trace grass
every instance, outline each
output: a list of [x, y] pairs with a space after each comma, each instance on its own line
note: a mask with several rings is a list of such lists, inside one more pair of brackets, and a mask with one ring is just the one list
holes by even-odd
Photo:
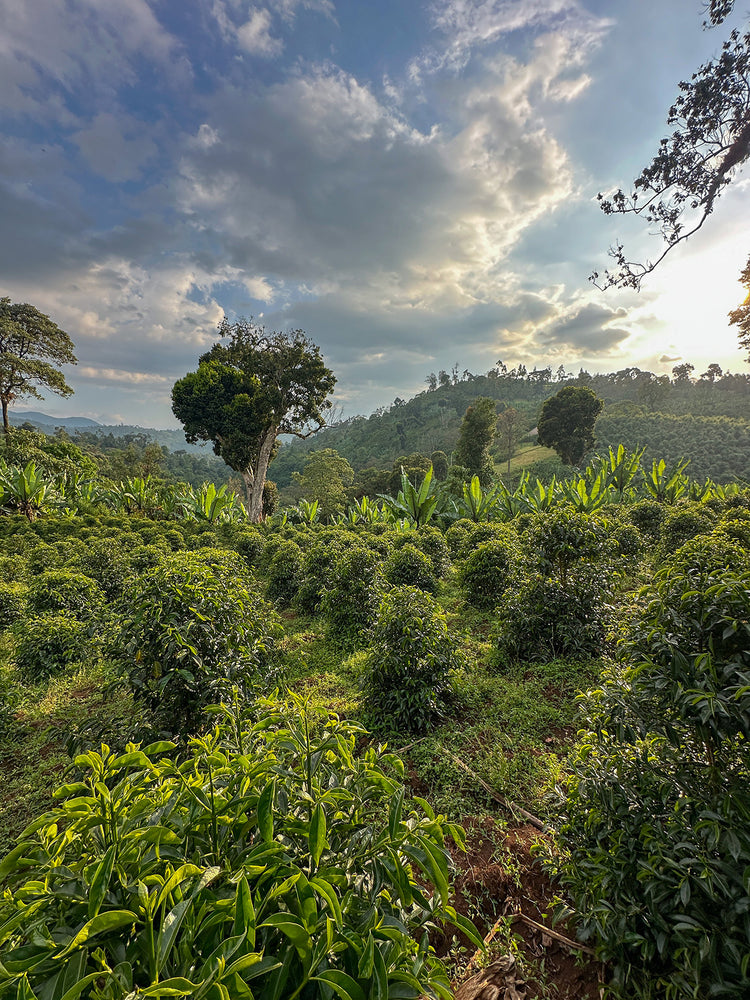
[[75, 667], [45, 683], [24, 689], [16, 685], [12, 670], [6, 665], [3, 669], [11, 689], [11, 696], [16, 695], [15, 717], [11, 719], [3, 735], [0, 762], [2, 789], [0, 793], [0, 857], [10, 850], [19, 834], [38, 815], [50, 808], [55, 787], [63, 782], [65, 773], [71, 767], [70, 740], [80, 726], [88, 720], [99, 735], [114, 734], [131, 724], [135, 716], [132, 700], [124, 691], [114, 692], [106, 690], [113, 679], [111, 672], [104, 664], [99, 664]]

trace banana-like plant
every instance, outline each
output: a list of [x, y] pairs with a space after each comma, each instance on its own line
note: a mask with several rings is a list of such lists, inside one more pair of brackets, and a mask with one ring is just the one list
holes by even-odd
[[0, 471], [0, 502], [4, 509], [19, 512], [32, 521], [51, 506], [56, 498], [53, 485], [42, 471], [36, 469], [34, 462], [29, 462], [23, 469], [5, 464]]
[[505, 519], [503, 515], [506, 509], [504, 501], [509, 491], [501, 484], [495, 484], [485, 491], [482, 487], [478, 476], [474, 474], [470, 483], [463, 486], [463, 495], [458, 504], [458, 513], [460, 517], [469, 519], [475, 522], [493, 519]]
[[234, 520], [241, 514], [244, 508], [234, 492], [229, 491], [226, 484], [217, 489], [213, 482], [204, 483], [199, 492], [191, 490], [185, 497], [185, 504], [188, 515], [200, 521], [205, 521], [212, 524], [222, 520]]
[[396, 517], [408, 519], [414, 526], [419, 527], [428, 523], [435, 514], [440, 512], [443, 506], [443, 501], [436, 488], [437, 484], [433, 480], [433, 469], [431, 464], [418, 491], [408, 478], [402, 468], [401, 477], [401, 488], [396, 499], [385, 495], [379, 497], [388, 504]]
[[601, 468], [592, 483], [588, 483], [585, 476], [570, 480], [565, 480], [560, 483], [561, 491], [576, 512], [591, 514], [609, 502], [612, 491], [607, 482], [607, 473], [606, 468]]
[[606, 473], [606, 484], [614, 490], [618, 501], [622, 501], [627, 491], [631, 490], [638, 472], [641, 466], [641, 461], [645, 448], [636, 449], [632, 452], [628, 452], [621, 443], [615, 452], [610, 445], [608, 456], [602, 459], [602, 466]]
[[305, 525], [312, 526], [319, 518], [319, 500], [308, 501], [302, 498], [292, 512], [296, 520]]
[[689, 464], [689, 460], [684, 459], [677, 462], [673, 468], [668, 469], [663, 459], [658, 461], [654, 458], [650, 472], [641, 469], [644, 487], [652, 497], [659, 502], [673, 505], [687, 490], [689, 486], [689, 477], [684, 474], [684, 470]]

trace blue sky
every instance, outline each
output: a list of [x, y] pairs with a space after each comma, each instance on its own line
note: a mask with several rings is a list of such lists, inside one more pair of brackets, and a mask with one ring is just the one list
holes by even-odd
[[743, 296], [736, 279], [748, 256], [748, 180], [737, 179], [699, 236], [673, 253], [640, 292], [600, 292], [586, 281], [591, 270], [606, 267], [606, 248], [618, 239], [644, 257], [657, 252], [638, 220], [605, 218], [597, 208], [596, 192], [628, 185], [654, 153], [678, 82], [719, 49], [726, 30], [703, 32], [701, 0], [368, 0], [18, 0], [0, 0], [0, 110], [4, 140], [0, 147], [0, 294], [37, 305], [73, 337], [80, 363], [66, 373], [77, 394], [64, 402], [51, 395], [42, 408], [57, 415], [83, 414], [104, 421], [173, 427], [169, 389], [214, 341], [221, 316], [255, 315], [270, 329], [302, 328], [320, 346], [339, 379], [335, 398], [350, 416], [422, 390], [426, 373], [454, 366], [482, 373], [496, 362], [606, 371], [633, 365], [664, 373], [681, 360], [746, 371], [727, 313]]

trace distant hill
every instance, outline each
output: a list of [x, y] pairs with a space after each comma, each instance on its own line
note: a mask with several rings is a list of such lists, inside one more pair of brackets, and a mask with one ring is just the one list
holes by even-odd
[[29, 411], [9, 410], [9, 422], [13, 425], [19, 426], [25, 423], [32, 423], [45, 433], [53, 433], [55, 427], [76, 428], [91, 428], [101, 426], [96, 420], [80, 416], [66, 417], [56, 417], [36, 411]]

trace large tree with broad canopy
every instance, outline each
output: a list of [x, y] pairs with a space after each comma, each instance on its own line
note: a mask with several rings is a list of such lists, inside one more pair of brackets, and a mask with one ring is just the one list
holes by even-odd
[[44, 398], [36, 386], [42, 387], [62, 396], [71, 395], [74, 391], [67, 383], [58, 366], [64, 363], [75, 364], [74, 346], [68, 334], [62, 330], [46, 315], [28, 303], [12, 303], [9, 297], [0, 297], [0, 404], [2, 408], [3, 430], [7, 440], [10, 429], [8, 415], [9, 404], [21, 397]]
[[251, 319], [241, 319], [231, 324], [225, 317], [219, 327], [220, 338], [229, 342], [216, 344], [200, 358], [198, 370], [177, 381], [172, 390], [172, 410], [183, 425], [188, 442], [211, 441], [215, 452], [234, 470], [240, 474], [245, 484], [249, 518], [253, 521], [261, 521], [263, 492], [267, 470], [280, 433], [306, 438], [325, 425], [324, 411], [332, 406], [328, 398], [337, 380], [324, 363], [319, 350], [301, 330], [268, 333]]

